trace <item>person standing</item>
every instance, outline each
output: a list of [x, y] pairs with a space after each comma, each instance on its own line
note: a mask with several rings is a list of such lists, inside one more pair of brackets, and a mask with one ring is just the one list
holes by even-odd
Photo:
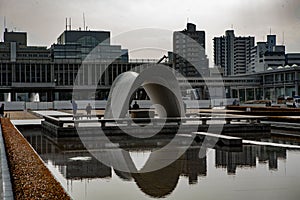
[[71, 100], [73, 112], [73, 120], [77, 118], [76, 117], [78, 107], [77, 103], [73, 100], [72, 102]]
[[133, 110], [135, 110], [139, 109], [139, 105], [138, 104], [136, 100], [132, 107]]
[[3, 102], [0, 108], [0, 117], [4, 117], [4, 105]]
[[92, 108], [89, 102], [88, 105], [86, 107], [87, 118], [91, 119], [91, 114]]

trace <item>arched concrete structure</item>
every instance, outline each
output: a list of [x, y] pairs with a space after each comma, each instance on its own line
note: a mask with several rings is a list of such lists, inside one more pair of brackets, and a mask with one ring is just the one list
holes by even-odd
[[173, 73], [170, 69], [163, 65], [157, 65], [144, 70], [140, 73], [132, 72], [126, 72], [117, 77], [112, 86], [109, 95], [105, 112], [104, 118], [125, 118], [131, 101], [131, 97], [135, 90], [142, 86], [145, 90], [153, 104], [158, 104], [163, 107], [156, 107], [156, 110], [159, 116], [163, 118], [170, 117], [181, 117], [185, 116], [183, 103], [181, 94], [177, 79]]
[[104, 118], [124, 118], [127, 112], [129, 106], [130, 100], [131, 95], [129, 95], [129, 92], [131, 92], [131, 88], [135, 85], [134, 84], [135, 81], [138, 76], [138, 74], [134, 72], [126, 72], [121, 74], [116, 78], [111, 87], [105, 110]]

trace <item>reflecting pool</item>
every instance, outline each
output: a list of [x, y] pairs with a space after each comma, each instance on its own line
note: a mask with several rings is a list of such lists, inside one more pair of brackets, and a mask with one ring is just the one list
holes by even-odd
[[[280, 138], [273, 138], [264, 142], [270, 142], [290, 145], [290, 148], [264, 145], [254, 145], [250, 144], [244, 145], [240, 148], [226, 148], [218, 147], [205, 149], [205, 155], [199, 157], [200, 145], [193, 145], [178, 159], [168, 166], [157, 171], [145, 173], [131, 173], [119, 171], [98, 161], [84, 147], [78, 138], [52, 138], [41, 134], [40, 129], [20, 130], [41, 157], [51, 171], [60, 182], [73, 199], [79, 200], [84, 199], [181, 199], [251, 199], [270, 199], [274, 200], [291, 199], [300, 199], [300, 149], [291, 147], [299, 147], [300, 139]], [[151, 157], [153, 151], [166, 143], [168, 138], [154, 140], [146, 144], [139, 141], [135, 141], [118, 138], [111, 139], [121, 147], [127, 150], [137, 170], [142, 169]], [[106, 150], [95, 144], [92, 150], [101, 153]]]

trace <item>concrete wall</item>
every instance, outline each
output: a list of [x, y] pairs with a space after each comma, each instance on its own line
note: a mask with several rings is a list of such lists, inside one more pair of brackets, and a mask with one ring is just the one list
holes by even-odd
[[26, 102], [26, 106], [25, 109], [36, 110], [46, 110], [53, 109], [53, 103], [51, 102]]
[[[81, 109], [85, 109], [88, 104], [89, 103], [90, 103], [93, 109], [105, 109], [106, 105], [106, 101], [102, 100], [103, 101], [76, 101], [79, 110]], [[53, 104], [53, 109], [57, 110], [72, 109], [72, 106], [71, 101], [54, 101]]]
[[[0, 106], [3, 103], [5, 104], [5, 110], [7, 111], [11, 111], [34, 110], [70, 110], [72, 109], [72, 105], [70, 101], [65, 101], [43, 102], [27, 102], [19, 101], [17, 102], [0, 102]], [[212, 107], [219, 106], [223, 103], [224, 106], [228, 105], [232, 105], [234, 99], [217, 99], [213, 100], [184, 100], [185, 103], [188, 109], [207, 108]], [[88, 103], [91, 103], [92, 108], [95, 109], [105, 109], [107, 101], [102, 100], [100, 101], [90, 101], [86, 100], [88, 101], [75, 101], [78, 105], [78, 109], [85, 109]], [[147, 100], [137, 100], [138, 105], [139, 104], [140, 108], [150, 108], [152, 105], [151, 101]], [[135, 100], [133, 100], [132, 103], [133, 105]]]
[[[186, 107], [190, 109], [205, 108], [221, 106], [223, 103], [223, 106], [230, 105], [232, 105], [234, 100], [234, 98], [230, 99], [223, 99], [205, 100], [183, 100], [186, 105]], [[150, 108], [152, 105], [151, 101], [145, 100], [137, 100], [138, 105], [139, 103], [140, 108]], [[132, 102], [132, 106], [133, 104], [135, 100], [133, 100]]]
[[20, 102], [0, 102], [0, 105], [2, 105], [2, 103], [4, 103], [5, 106], [4, 107], [5, 110], [13, 110], [11, 111], [20, 110], [24, 110], [25, 108], [25, 102], [21, 101]]

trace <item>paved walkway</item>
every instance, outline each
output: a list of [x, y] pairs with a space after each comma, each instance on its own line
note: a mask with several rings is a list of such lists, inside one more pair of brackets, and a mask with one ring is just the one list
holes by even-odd
[[8, 117], [13, 120], [18, 120], [33, 119], [39, 119], [41, 118], [37, 116], [30, 112], [26, 111], [5, 111], [5, 114], [7, 114], [7, 118]]

